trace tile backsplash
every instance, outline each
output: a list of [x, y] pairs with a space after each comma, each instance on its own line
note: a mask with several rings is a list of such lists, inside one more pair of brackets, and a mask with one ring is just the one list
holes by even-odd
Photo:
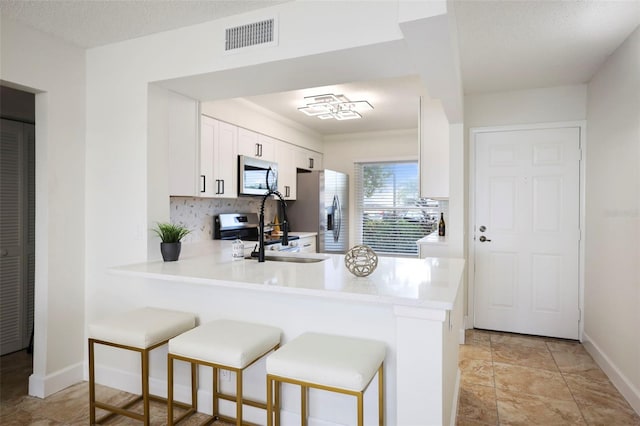
[[[241, 197], [233, 199], [222, 199], [187, 197], [170, 197], [170, 219], [172, 223], [179, 223], [193, 231], [182, 240], [184, 242], [194, 242], [213, 239], [213, 217], [221, 213], [245, 213], [252, 212], [259, 213], [262, 197]], [[273, 218], [277, 210], [276, 200], [268, 199], [265, 204], [265, 220], [270, 222]]]

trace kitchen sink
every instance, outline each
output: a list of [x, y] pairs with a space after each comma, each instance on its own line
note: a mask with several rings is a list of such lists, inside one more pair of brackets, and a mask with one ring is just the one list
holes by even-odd
[[[322, 262], [328, 258], [305, 257], [289, 256], [277, 256], [265, 255], [265, 261], [267, 262], [276, 261], [280, 262], [301, 263], [315, 263]], [[245, 259], [253, 259], [257, 260], [257, 257], [246, 256]]]

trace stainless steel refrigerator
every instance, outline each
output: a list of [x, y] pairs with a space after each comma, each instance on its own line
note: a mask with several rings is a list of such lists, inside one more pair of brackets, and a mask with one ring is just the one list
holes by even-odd
[[296, 200], [287, 203], [287, 214], [291, 231], [312, 232], [317, 232], [317, 251], [321, 253], [345, 253], [348, 248], [348, 239], [349, 235], [348, 224], [348, 175], [327, 169], [297, 174], [297, 195]]

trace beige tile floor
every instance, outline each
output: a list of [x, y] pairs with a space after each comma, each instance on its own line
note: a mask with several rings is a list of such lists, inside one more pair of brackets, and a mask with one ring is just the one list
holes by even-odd
[[[459, 364], [462, 373], [457, 425], [601, 425], [640, 426], [640, 418], [618, 392], [580, 344], [575, 342], [473, 330], [468, 330], [466, 344], [461, 346]], [[35, 425], [39, 426], [88, 425], [88, 386], [86, 382], [74, 385], [43, 400], [27, 395], [28, 376], [31, 372], [31, 358], [24, 351], [0, 357], [0, 426]], [[97, 385], [98, 399], [116, 403], [125, 402], [132, 395]], [[152, 425], [166, 425], [166, 408], [162, 403], [152, 403]], [[106, 423], [112, 425], [140, 424], [128, 418], [119, 417]], [[201, 422], [206, 416], [197, 414], [183, 424], [190, 426]]]
[[484, 425], [576, 425], [640, 426], [640, 418], [611, 383], [579, 342], [476, 330], [467, 330], [466, 343], [460, 347], [459, 365], [461, 370], [461, 384], [457, 420], [457, 426]]
[[[26, 425], [45, 426], [86, 426], [89, 422], [89, 411], [88, 382], [79, 383], [43, 399], [28, 396], [28, 378], [32, 370], [32, 358], [24, 351], [0, 357], [0, 426], [22, 426]], [[135, 397], [129, 393], [118, 391], [104, 386], [96, 385], [96, 395], [98, 400], [120, 405]], [[166, 405], [158, 402], [151, 402], [151, 425], [166, 425]], [[138, 425], [142, 423], [126, 417], [117, 416], [103, 423], [109, 425]], [[198, 412], [179, 425], [191, 426], [200, 424], [209, 417]], [[223, 426], [231, 426], [227, 423], [218, 421], [213, 424]], [[133, 407], [141, 412], [141, 403]], [[98, 409], [97, 416], [102, 416], [105, 412]], [[183, 412], [177, 409], [176, 416]]]

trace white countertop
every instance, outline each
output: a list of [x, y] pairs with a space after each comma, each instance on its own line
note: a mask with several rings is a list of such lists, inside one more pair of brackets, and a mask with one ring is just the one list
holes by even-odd
[[426, 236], [418, 240], [417, 240], [416, 244], [427, 244], [442, 245], [446, 245], [448, 244], [446, 236], [439, 236], [437, 230]]
[[312, 257], [325, 260], [315, 263], [297, 263], [270, 261], [260, 263], [254, 260], [231, 261], [231, 241], [212, 240], [198, 243], [183, 244], [181, 259], [175, 262], [154, 261], [111, 268], [111, 272], [124, 275], [196, 284], [220, 286], [259, 291], [276, 292], [380, 304], [412, 306], [443, 310], [452, 310], [461, 280], [464, 267], [464, 259], [444, 258], [427, 258], [423, 259], [407, 258], [379, 257], [377, 269], [367, 277], [355, 277], [345, 268], [343, 255], [335, 255], [304, 253], [274, 253], [279, 256]]

